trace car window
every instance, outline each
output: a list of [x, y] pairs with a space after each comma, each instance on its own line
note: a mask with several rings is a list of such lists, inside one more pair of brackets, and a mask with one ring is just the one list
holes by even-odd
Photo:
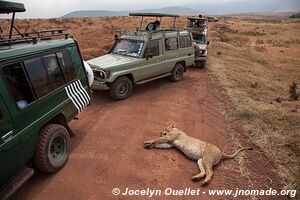
[[25, 67], [28, 75], [31, 81], [33, 87], [38, 97], [41, 97], [49, 93], [53, 90], [49, 75], [48, 74], [45, 67], [41, 57], [36, 57], [38, 58], [34, 58], [24, 61]]
[[26, 76], [22, 66], [21, 62], [17, 63], [16, 63], [8, 65], [3, 67], [2, 70], [8, 83], [10, 90], [16, 102], [18, 107], [21, 109], [25, 108], [26, 106], [35, 100], [35, 98], [30, 86], [26, 78]]
[[206, 36], [201, 34], [202, 35], [193, 35], [193, 39], [195, 43], [200, 44], [206, 44]]
[[57, 60], [56, 54], [50, 54], [42, 57], [47, 71], [49, 74], [51, 80], [52, 86], [55, 88], [53, 89], [59, 88], [59, 87], [64, 85], [65, 83], [65, 81], [61, 70]]
[[178, 42], [177, 38], [169, 38], [165, 39], [165, 51], [170, 51], [179, 49], [178, 48]]
[[113, 54], [117, 54], [121, 55], [134, 57], [138, 58], [140, 56], [143, 49], [144, 42], [142, 41], [132, 40], [120, 39], [122, 40], [118, 40], [112, 51]]
[[62, 71], [66, 82], [69, 82], [75, 79], [76, 77], [75, 69], [69, 54], [65, 49], [64, 51], [56, 53]]
[[184, 48], [191, 47], [192, 46], [191, 39], [189, 36], [181, 36], [179, 40], [180, 40], [179, 44], [180, 42], [180, 48]]
[[159, 48], [159, 40], [152, 40], [154, 41], [149, 41], [147, 47], [145, 51], [145, 55], [146, 54], [153, 56], [158, 56], [160, 55]]

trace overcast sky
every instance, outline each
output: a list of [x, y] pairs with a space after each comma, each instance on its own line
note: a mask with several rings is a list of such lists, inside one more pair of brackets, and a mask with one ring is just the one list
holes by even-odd
[[[234, 1], [243, 2], [248, 3], [250, 2], [254, 4], [255, 0], [171, 0], [108, 0], [11, 0], [11, 1], [24, 3], [26, 8], [26, 13], [18, 13], [17, 18], [53, 18], [59, 17], [73, 11], [84, 10], [100, 10], [123, 11], [144, 9], [159, 8], [171, 6], [183, 6], [193, 8], [197, 10], [203, 10], [202, 4], [214, 4], [220, 8], [225, 7], [227, 3], [228, 6], [235, 5]], [[261, 2], [274, 2], [278, 1], [285, 2], [291, 1], [296, 2], [300, 2], [300, 0], [260, 0], [258, 4]], [[264, 7], [269, 7], [265, 5], [261, 5]], [[246, 5], [243, 7], [247, 7]]]

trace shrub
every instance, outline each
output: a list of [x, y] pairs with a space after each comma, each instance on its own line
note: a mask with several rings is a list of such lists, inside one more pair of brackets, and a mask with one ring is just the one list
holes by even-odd
[[242, 35], [253, 36], [262, 36], [267, 35], [265, 33], [253, 31], [249, 31], [247, 32], [243, 32], [239, 33]]
[[296, 13], [292, 15], [291, 14], [290, 18], [300, 18], [300, 13]]
[[298, 87], [296, 82], [293, 82], [290, 86], [289, 92], [290, 96], [290, 99], [293, 100], [298, 100], [299, 98], [300, 93], [298, 91]]
[[94, 24], [94, 22], [92, 21], [90, 21], [86, 24], [90, 26]]

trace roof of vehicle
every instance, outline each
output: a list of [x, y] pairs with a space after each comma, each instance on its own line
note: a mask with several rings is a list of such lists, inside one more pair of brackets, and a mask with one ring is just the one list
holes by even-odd
[[28, 55], [32, 55], [37, 53], [41, 53], [53, 50], [54, 49], [64, 47], [75, 43], [73, 39], [61, 39], [59, 40], [51, 40], [40, 42], [36, 44], [26, 44], [26, 43], [9, 46], [0, 46], [0, 62], [8, 60], [13, 58], [17, 58], [22, 57]]
[[20, 3], [11, 2], [7, 1], [4, 1], [0, 0], [0, 14], [6, 13], [19, 12], [25, 12], [26, 10], [24, 4]]
[[158, 39], [166, 37], [175, 37], [178, 35], [187, 35], [190, 33], [187, 31], [183, 30], [181, 31], [177, 29], [159, 29], [161, 30], [153, 31], [144, 31], [128, 32], [122, 35], [121, 38], [121, 39], [125, 39], [140, 40]]
[[204, 21], [207, 19], [202, 17], [200, 18], [201, 17], [192, 16], [191, 17], [187, 17], [188, 20], [200, 20]]
[[172, 14], [158, 13], [129, 13], [129, 16], [136, 16], [151, 17], [179, 17], [179, 15]]

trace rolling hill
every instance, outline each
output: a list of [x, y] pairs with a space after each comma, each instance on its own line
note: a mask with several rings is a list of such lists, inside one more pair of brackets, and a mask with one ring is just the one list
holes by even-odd
[[71, 18], [75, 17], [79, 18], [86, 17], [95, 17], [114, 16], [129, 16], [127, 15], [131, 12], [143, 12], [162, 13], [174, 14], [185, 15], [196, 15], [203, 14], [203, 12], [189, 8], [185, 7], [173, 6], [169, 7], [168, 7], [157, 9], [146, 9], [142, 10], [124, 11], [118, 11], [98, 10], [91, 10], [75, 11], [62, 16], [62, 18]]

